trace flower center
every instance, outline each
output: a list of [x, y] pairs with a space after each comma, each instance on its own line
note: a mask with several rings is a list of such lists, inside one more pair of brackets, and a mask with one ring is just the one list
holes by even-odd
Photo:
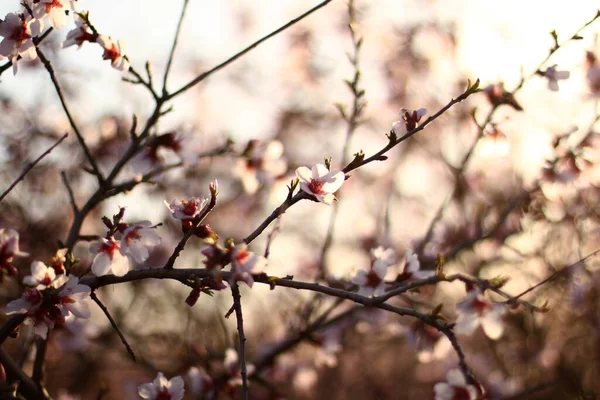
[[107, 243], [103, 243], [101, 250], [103, 252], [107, 254], [110, 258], [112, 260], [115, 251], [119, 250], [119, 246], [118, 244], [114, 239], [110, 239]]
[[127, 244], [131, 244], [129, 243], [136, 240], [138, 240], [142, 237], [141, 236], [139, 232], [141, 228], [141, 227], [138, 226], [133, 229], [125, 235], [124, 239]]
[[371, 269], [367, 275], [366, 276], [366, 281], [365, 286], [370, 287], [377, 287], [382, 281], [382, 279]]
[[169, 389], [163, 388], [162, 387], [155, 398], [157, 400], [171, 400], [171, 395], [168, 390]]
[[10, 39], [19, 43], [23, 42], [31, 38], [31, 35], [27, 33], [27, 24], [24, 20], [20, 25], [14, 28], [11, 37], [10, 35]]
[[120, 54], [118, 50], [114, 44], [113, 44], [111, 48], [109, 49], [105, 49], [103, 57], [104, 60], [109, 60], [114, 61], [120, 57]]
[[325, 182], [312, 178], [308, 186], [310, 191], [314, 194], [322, 194], [323, 192], [322, 188]]
[[51, 8], [63, 8], [63, 7], [62, 3], [58, 0], [53, 0], [52, 2], [48, 3], [45, 4], [46, 9], [46, 13], [51, 13], [49, 12], [53, 9]]
[[182, 210], [185, 215], [195, 216], [197, 209], [197, 203], [184, 200], [183, 199], [182, 204], [183, 207]]
[[477, 297], [471, 304], [472, 309], [476, 311], [480, 316], [484, 315], [491, 307], [491, 306], [488, 302], [481, 300]]
[[470, 400], [471, 396], [469, 392], [466, 388], [462, 387], [458, 387], [454, 386], [454, 395], [451, 400]]

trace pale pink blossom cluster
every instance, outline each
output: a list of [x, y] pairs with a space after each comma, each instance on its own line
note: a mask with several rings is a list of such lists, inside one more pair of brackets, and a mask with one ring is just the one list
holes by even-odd
[[490, 339], [497, 339], [501, 337], [504, 330], [502, 320], [502, 316], [505, 311], [505, 305], [498, 303], [494, 303], [487, 299], [482, 291], [478, 289], [472, 289], [467, 294], [466, 299], [457, 305], [458, 316], [454, 329], [456, 333], [460, 334], [471, 335], [480, 325], [485, 333]]
[[149, 257], [149, 249], [158, 245], [161, 243], [161, 239], [150, 221], [143, 221], [124, 227], [119, 226], [122, 231], [114, 235], [110, 235], [105, 238], [101, 238], [90, 245], [90, 252], [95, 255], [91, 267], [92, 272], [96, 275], [100, 276], [112, 273], [117, 276], [123, 276], [130, 270], [130, 259], [139, 264], [144, 263]]
[[245, 191], [250, 194], [255, 194], [260, 187], [272, 184], [274, 180], [287, 172], [287, 161], [282, 157], [284, 149], [283, 145], [279, 140], [265, 141], [251, 140], [243, 151], [242, 156], [237, 162], [232, 171], [234, 176], [240, 179]]
[[435, 400], [454, 400], [458, 399], [465, 400], [476, 400], [480, 397], [478, 391], [475, 386], [468, 384], [462, 372], [456, 368], [447, 372], [447, 382], [438, 383], [434, 386]]
[[394, 122], [392, 126], [392, 131], [397, 135], [402, 136], [416, 128], [423, 117], [427, 114], [427, 110], [425, 108], [421, 108], [417, 110], [403, 109], [402, 108], [400, 114], [401, 120]]
[[371, 250], [371, 264], [365, 269], [361, 269], [355, 272], [351, 278], [351, 282], [359, 286], [359, 294], [363, 296], [379, 296], [385, 293], [385, 278], [389, 267], [395, 264], [395, 253], [393, 249], [385, 249], [382, 247], [378, 247]]
[[182, 400], [185, 392], [183, 379], [179, 376], [174, 377], [169, 380], [165, 377], [163, 373], [159, 372], [153, 382], [143, 384], [138, 387], [138, 394], [142, 399], [153, 400]]
[[36, 45], [38, 37], [43, 33], [45, 28], [60, 29], [67, 25], [70, 16], [74, 15], [75, 28], [68, 32], [67, 37], [63, 44], [64, 48], [74, 45], [80, 46], [86, 41], [98, 43], [103, 49], [103, 59], [110, 60], [113, 67], [124, 72], [129, 69], [129, 63], [125, 56], [124, 44], [120, 41], [115, 41], [105, 35], [98, 34], [89, 22], [89, 13], [79, 13], [75, 12], [77, 0], [24, 0], [21, 11], [8, 13], [0, 22], [0, 35], [3, 39], [0, 43], [0, 58], [8, 58], [12, 63], [14, 75], [18, 70], [18, 59], [29, 61], [37, 59]]
[[59, 273], [51, 267], [46, 266], [42, 261], [34, 261], [31, 265], [31, 274], [23, 278], [23, 283], [28, 287], [20, 298], [9, 303], [6, 307], [5, 311], [7, 315], [16, 314], [26, 314], [25, 323], [33, 325], [35, 334], [42, 338], [46, 338], [50, 329], [57, 327], [64, 327], [68, 318], [89, 318], [90, 314], [87, 301], [91, 291], [90, 287], [79, 283], [79, 279], [74, 276], [68, 276], [63, 273]]
[[0, 270], [2, 270], [0, 274], [0, 282], [5, 273], [7, 276], [14, 276], [17, 274], [17, 270], [13, 263], [14, 257], [25, 257], [30, 254], [20, 251], [19, 246], [19, 234], [15, 230], [0, 228]]

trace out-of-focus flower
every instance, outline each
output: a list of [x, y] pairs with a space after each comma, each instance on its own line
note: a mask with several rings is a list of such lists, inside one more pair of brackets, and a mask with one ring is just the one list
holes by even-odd
[[43, 19], [47, 14], [51, 26], [56, 29], [61, 29], [67, 22], [68, 18], [67, 14], [71, 9], [71, 4], [74, 3], [70, 0], [41, 0], [33, 5], [32, 9], [33, 13], [33, 17], [37, 19]]
[[570, 75], [570, 71], [558, 71], [556, 63], [545, 70], [538, 73], [548, 79], [548, 86], [550, 90], [555, 91], [559, 91], [558, 80], [564, 80], [568, 79]]
[[53, 339], [54, 341], [62, 351], [72, 351], [83, 350], [88, 346], [90, 337], [98, 336], [99, 331], [98, 327], [94, 325], [87, 319], [78, 318], [71, 314], [70, 316], [66, 317], [64, 323], [60, 326], [55, 326], [53, 333]]
[[171, 213], [172, 217], [177, 219], [184, 220], [191, 220], [199, 216], [202, 211], [209, 203], [209, 199], [197, 197], [186, 200], [181, 200], [177, 199], [173, 200], [168, 204], [165, 200], [165, 204], [168, 208]]
[[112, 237], [108, 239], [104, 238], [90, 244], [90, 251], [92, 254], [96, 254], [92, 263], [92, 272], [98, 276], [106, 275], [110, 271], [117, 276], [123, 276], [129, 271], [130, 265], [129, 259], [120, 253], [120, 245]]
[[[17, 275], [17, 269], [12, 263], [14, 257], [24, 257], [30, 255], [27, 253], [19, 251], [19, 234], [15, 230], [2, 228], [0, 231], [0, 269], [3, 269], [7, 275], [12, 276]], [[0, 280], [2, 276], [0, 273]]]
[[148, 248], [156, 246], [161, 243], [161, 239], [150, 221], [142, 221], [126, 229], [121, 238], [120, 245], [120, 252], [126, 256], [130, 256], [137, 263], [143, 263], [149, 258], [149, 252]]
[[186, 375], [186, 380], [188, 383], [189, 392], [197, 396], [203, 397], [202, 395], [206, 394], [213, 382], [213, 380], [203, 367], [190, 367]]
[[586, 59], [587, 71], [586, 76], [588, 85], [592, 93], [596, 95], [600, 93], [600, 66], [597, 61], [597, 58], [593, 52], [586, 52]]
[[62, 274], [58, 280], [54, 268], [49, 267], [40, 261], [34, 261], [31, 265], [31, 275], [25, 276], [23, 280], [24, 284], [40, 290], [46, 289], [48, 287], [57, 288], [66, 282], [67, 278]]
[[511, 145], [506, 135], [500, 130], [499, 130], [495, 124], [490, 124], [492, 129], [482, 137], [478, 146], [478, 153], [483, 157], [497, 156], [502, 157], [509, 155]]
[[138, 388], [138, 393], [141, 398], [151, 400], [182, 400], [184, 395], [184, 384], [183, 380], [179, 375], [168, 381], [161, 371], [159, 372], [157, 376], [153, 382], [140, 385]]
[[300, 182], [301, 190], [315, 197], [320, 202], [330, 205], [335, 199], [334, 193], [341, 187], [346, 177], [342, 171], [329, 171], [325, 165], [321, 164], [317, 164], [310, 169], [307, 167], [300, 167], [296, 169], [296, 175]]
[[[234, 348], [230, 348], [225, 351], [225, 355], [223, 363], [229, 377], [228, 384], [232, 386], [238, 386], [242, 385], [241, 371], [239, 361], [239, 357], [237, 352]], [[246, 363], [246, 371], [248, 376], [254, 373], [255, 368], [253, 364]]]
[[435, 400], [454, 400], [458, 399], [463, 400], [477, 400], [478, 396], [478, 391], [473, 385], [469, 385], [461, 371], [457, 369], [448, 371], [447, 376], [447, 382], [438, 383], [434, 386]]
[[122, 41], [114, 41], [109, 37], [105, 35], [99, 35], [96, 41], [104, 48], [103, 60], [110, 60], [112, 67], [116, 69], [124, 72], [129, 69], [129, 62], [125, 58], [124, 45]]
[[429, 363], [435, 360], [440, 360], [445, 359], [452, 348], [450, 341], [441, 333], [436, 328], [426, 324], [421, 321], [416, 321], [410, 328], [407, 334], [407, 339], [415, 348], [417, 352], [417, 359], [422, 363]]
[[339, 330], [330, 329], [325, 332], [323, 336], [319, 341], [321, 345], [318, 349], [314, 360], [316, 368], [324, 366], [331, 368], [338, 366], [338, 354], [342, 351], [341, 339]]
[[457, 305], [457, 310], [459, 313], [454, 330], [456, 333], [469, 335], [473, 333], [476, 328], [481, 325], [484, 332], [490, 339], [497, 339], [502, 335], [504, 328], [502, 321], [502, 316], [505, 311], [504, 305], [500, 304], [495, 304], [486, 299], [481, 290], [470, 290], [465, 300]]
[[398, 278], [398, 280], [417, 279], [424, 279], [432, 276], [436, 273], [430, 270], [426, 271], [420, 271], [420, 263], [417, 254], [413, 253], [413, 250], [409, 248], [410, 249], [406, 249], [405, 258], [405, 265], [403, 271]]
[[359, 295], [370, 297], [371, 296], [378, 296], [383, 294], [385, 290], [385, 286], [384, 279], [387, 273], [387, 268], [395, 262], [395, 256], [392, 249], [384, 249], [383, 247], [379, 247], [371, 250], [372, 262], [368, 269], [362, 269], [355, 272], [351, 279], [353, 283], [359, 286]]
[[50, 267], [54, 270], [57, 275], [64, 274], [66, 273], [65, 269], [66, 255], [68, 251], [67, 247], [59, 250], [58, 249], [55, 255], [55, 256], [50, 259], [49, 267]]
[[243, 281], [250, 287], [252, 287], [254, 282], [252, 274], [262, 273], [267, 264], [267, 259], [248, 250], [246, 244], [243, 243], [236, 246], [231, 251], [231, 259], [233, 276], [232, 277], [231, 282]]
[[284, 148], [282, 143], [277, 140], [263, 142], [256, 140], [250, 140], [242, 155], [244, 157], [239, 159], [233, 170], [233, 175], [240, 179], [245, 191], [250, 194], [254, 194], [261, 185], [268, 185], [272, 183], [274, 179], [285, 173], [287, 169], [287, 161], [282, 157]]
[[492, 105], [496, 107], [503, 105], [508, 105], [514, 109], [518, 111], [523, 111], [523, 109], [513, 96], [513, 94], [505, 90], [503, 83], [493, 84], [489, 85], [483, 89], [483, 91]]
[[74, 13], [74, 21], [76, 26], [72, 30], [68, 32], [65, 40], [62, 44], [62, 47], [65, 48], [75, 45], [77, 45], [79, 49], [85, 41], [94, 42], [97, 40], [97, 35], [92, 32], [87, 24], [79, 14]]
[[400, 115], [402, 119], [393, 123], [392, 128], [393, 131], [396, 135], [401, 136], [415, 129], [422, 118], [427, 112], [426, 108], [422, 108], [417, 110], [401, 109]]
[[197, 161], [198, 156], [190, 150], [191, 146], [187, 143], [191, 137], [177, 132], [170, 132], [152, 138], [148, 141], [140, 152], [135, 155], [131, 162], [131, 165], [134, 171], [139, 174], [145, 174], [165, 164], [166, 159], [170, 153], [176, 154], [182, 162], [188, 165], [192, 164]]
[[33, 37], [39, 35], [43, 28], [42, 21], [33, 19], [25, 14], [8, 13], [5, 18], [0, 24], [0, 36], [5, 37], [0, 44], [0, 55], [8, 58], [12, 61], [13, 67], [13, 73], [17, 74], [17, 60], [20, 55], [25, 61], [30, 61], [36, 59], [37, 55], [33, 41]]

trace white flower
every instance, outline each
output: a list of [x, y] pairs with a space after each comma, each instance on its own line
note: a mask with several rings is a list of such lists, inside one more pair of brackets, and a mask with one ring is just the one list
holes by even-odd
[[243, 243], [231, 250], [231, 258], [233, 275], [230, 282], [243, 281], [250, 287], [252, 287], [254, 282], [252, 274], [256, 274], [261, 273], [266, 266], [268, 259], [247, 250], [247, 244]]
[[119, 245], [112, 236], [110, 239], [103, 238], [91, 244], [90, 251], [92, 254], [96, 254], [91, 266], [93, 274], [99, 276], [106, 275], [110, 271], [117, 276], [124, 276], [129, 270], [129, 259], [121, 254]]
[[358, 294], [366, 297], [383, 295], [385, 291], [385, 286], [384, 279], [386, 275], [389, 264], [388, 264], [382, 260], [375, 260], [369, 268], [368, 270], [361, 269], [357, 271], [351, 279], [353, 283], [359, 286], [359, 290]]
[[570, 71], [559, 71], [556, 69], [557, 65], [556, 64], [547, 68], [547, 70], [540, 73], [548, 79], [548, 86], [550, 90], [555, 91], [559, 91], [558, 80], [564, 80], [568, 79], [570, 75]]
[[0, 25], [0, 36], [5, 37], [0, 44], [0, 56], [9, 57], [13, 64], [13, 73], [17, 74], [17, 61], [19, 56], [28, 61], [36, 59], [37, 55], [32, 38], [40, 34], [43, 27], [41, 21], [32, 19], [24, 14], [8, 13]]
[[455, 369], [449, 371], [447, 374], [447, 382], [439, 383], [434, 386], [435, 400], [452, 400], [456, 399], [467, 400], [476, 400], [478, 397], [478, 390], [472, 385], [467, 384], [464, 376], [460, 370]]
[[250, 194], [254, 194], [261, 185], [268, 185], [272, 183], [275, 178], [280, 176], [286, 172], [287, 168], [287, 161], [282, 157], [284, 149], [283, 144], [277, 140], [262, 142], [251, 139], [243, 153], [244, 157], [239, 159], [233, 170], [233, 175], [240, 178], [245, 191]]
[[157, 376], [153, 382], [140, 385], [138, 388], [138, 393], [141, 398], [151, 400], [182, 400], [184, 395], [184, 384], [183, 380], [179, 375], [168, 381], [161, 371], [159, 372]]
[[126, 229], [122, 236], [120, 243], [120, 253], [126, 256], [131, 256], [136, 263], [143, 263], [148, 259], [149, 255], [148, 247], [158, 246], [161, 242], [161, 238], [152, 227], [152, 223], [149, 221], [143, 221], [134, 225], [133, 225]]
[[195, 395], [204, 395], [208, 387], [212, 384], [213, 380], [203, 367], [190, 367], [186, 375], [186, 379], [188, 384], [189, 391]]
[[72, 1], [68, 0], [41, 0], [33, 5], [32, 9], [34, 18], [41, 19], [47, 15], [50, 22], [50, 25], [56, 29], [62, 28], [66, 23], [68, 19], [66, 12], [71, 10], [71, 5]]
[[412, 249], [408, 248], [405, 254], [406, 263], [402, 274], [405, 279], [411, 279], [409, 278], [420, 279], [424, 279], [432, 276], [436, 273], [433, 271], [420, 271], [420, 263], [417, 254], [413, 253]]
[[331, 204], [335, 199], [334, 193], [341, 187], [345, 179], [344, 173], [340, 171], [334, 172], [335, 171], [330, 172], [324, 164], [317, 164], [310, 169], [307, 167], [300, 167], [296, 169], [296, 175], [300, 182], [301, 190], [311, 195], [315, 196], [317, 200], [326, 204]]
[[173, 218], [183, 220], [187, 220], [196, 218], [209, 203], [209, 199], [197, 197], [195, 197], [188, 200], [180, 200], [176, 199], [168, 203], [165, 200], [165, 204], [169, 209]]
[[88, 26], [78, 13], [74, 13], [74, 21], [76, 26], [72, 30], [68, 32], [65, 40], [62, 44], [62, 48], [66, 48], [76, 44], [80, 48], [85, 41], [94, 42], [96, 41], [96, 36], [90, 31]]
[[19, 248], [19, 236], [18, 232], [12, 229], [2, 229], [0, 231], [0, 269], [4, 269], [8, 275], [17, 275], [17, 269], [12, 265], [13, 257], [24, 257], [30, 255], [27, 253], [21, 252]]
[[124, 72], [129, 69], [129, 63], [124, 57], [124, 45], [122, 41], [118, 41], [114, 42], [109, 36], [101, 35], [97, 38], [97, 42], [104, 48], [103, 60], [110, 60], [112, 67], [116, 69]]
[[12, 301], [7, 304], [5, 311], [6, 315], [17, 314], [24, 314], [29, 312], [38, 308], [42, 301], [43, 297], [40, 291], [36, 289], [30, 289], [28, 287], [20, 298]]
[[383, 246], [379, 246], [379, 247], [371, 249], [370, 253], [372, 260], [380, 260], [385, 262], [390, 266], [394, 264], [396, 260], [396, 255], [394, 250], [390, 248], [384, 248]]
[[65, 317], [69, 316], [71, 314], [79, 318], [90, 318], [90, 312], [87, 300], [91, 293], [91, 289], [88, 285], [79, 284], [79, 280], [76, 276], [71, 276], [65, 285], [59, 290], [60, 302], [58, 306]]
[[48, 287], [55, 288], [62, 286], [67, 280], [66, 275], [60, 275], [57, 279], [56, 271], [51, 267], [46, 266], [42, 261], [34, 261], [31, 265], [31, 275], [25, 276], [22, 282], [26, 285], [34, 287], [39, 290], [42, 290]]
[[502, 315], [506, 308], [501, 304], [494, 304], [485, 298], [482, 292], [478, 290], [472, 290], [467, 295], [466, 299], [457, 305], [457, 310], [459, 313], [454, 330], [457, 333], [471, 335], [480, 324], [487, 336], [492, 339], [498, 339], [503, 333]]
[[400, 115], [402, 119], [393, 123], [392, 129], [397, 136], [402, 136], [416, 128], [418, 123], [421, 119], [427, 112], [426, 108], [422, 108], [417, 110], [401, 109]]

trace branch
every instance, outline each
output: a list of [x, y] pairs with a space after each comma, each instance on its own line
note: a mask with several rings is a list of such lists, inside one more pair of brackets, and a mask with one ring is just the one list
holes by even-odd
[[222, 69], [244, 55], [249, 52], [262, 43], [282, 32], [311, 14], [330, 3], [333, 0], [325, 0], [316, 6], [272, 32], [253, 43], [252, 44], [223, 62], [209, 70], [199, 75], [190, 82], [174, 92], [166, 96], [165, 100], [169, 100], [186, 91], [200, 82], [207, 78], [214, 73]]
[[26, 167], [18, 178], [0, 195], [0, 202], [5, 198], [19, 182], [23, 180], [26, 174], [31, 170], [45, 157], [56, 147], [65, 139], [68, 137], [68, 133], [65, 133], [61, 138], [35, 160]]
[[173, 41], [164, 75], [163, 82], [163, 88], [162, 90], [163, 96], [167, 96], [167, 82], [174, 56], [181, 30], [182, 25], [185, 15], [189, 1], [190, 0], [184, 0], [183, 6], [177, 26], [175, 35]]
[[48, 72], [66, 115], [73, 130], [84, 152], [87, 159], [91, 166], [93, 171], [97, 178], [99, 185], [102, 186], [104, 179], [86, 143], [69, 110], [61, 88], [56, 77], [55, 72], [49, 60], [45, 56], [41, 50], [36, 44], [36, 52], [44, 66]]
[[108, 319], [111, 325], [119, 337], [126, 348], [127, 351], [130, 355], [133, 361], [136, 362], [135, 355], [131, 347], [128, 343], [126, 339], [118, 327], [118, 326], [107, 308], [99, 299], [96, 294], [92, 291], [90, 295], [92, 299], [100, 308]]
[[41, 390], [32, 379], [23, 372], [23, 371], [12, 358], [4, 349], [0, 348], [0, 362], [6, 369], [9, 382], [19, 381], [19, 390], [27, 399], [36, 400], [46, 400], [47, 398]]
[[247, 400], [249, 395], [248, 390], [247, 371], [246, 367], [245, 348], [246, 337], [245, 337], [243, 325], [243, 320], [241, 302], [241, 297], [237, 283], [234, 283], [231, 287], [232, 294], [236, 316], [238, 333], [239, 335], [239, 353], [240, 373], [242, 378], [241, 399]]

